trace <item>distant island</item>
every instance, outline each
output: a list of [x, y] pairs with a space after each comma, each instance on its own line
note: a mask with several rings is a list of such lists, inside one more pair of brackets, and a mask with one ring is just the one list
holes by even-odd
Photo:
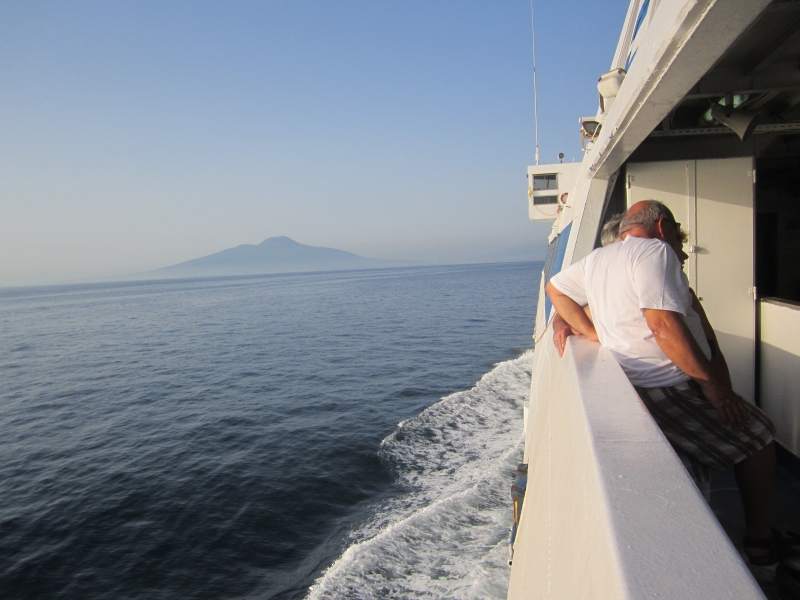
[[499, 244], [479, 243], [437, 247], [408, 252], [404, 260], [393, 260], [369, 258], [338, 249], [306, 245], [283, 236], [269, 238], [258, 244], [244, 244], [209, 255], [152, 271], [120, 276], [119, 279], [159, 279], [226, 276], [381, 268], [404, 266], [515, 262], [541, 260], [547, 248], [546, 242], [534, 242], [524, 246], [506, 246]]
[[392, 261], [366, 258], [346, 251], [330, 248], [305, 245], [284, 236], [267, 238], [258, 245], [245, 244], [202, 257], [159, 269], [150, 273], [159, 277], [196, 277], [263, 274], [270, 273], [378, 268], [406, 264]]

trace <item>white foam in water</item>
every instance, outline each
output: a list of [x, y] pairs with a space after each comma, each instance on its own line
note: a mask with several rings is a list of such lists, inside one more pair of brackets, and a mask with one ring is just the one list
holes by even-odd
[[413, 418], [401, 423], [398, 429], [382, 442], [381, 457], [408, 491], [376, 508], [371, 519], [351, 534], [352, 544], [310, 588], [308, 599], [341, 598], [505, 598], [509, 576], [507, 543], [512, 521], [512, 506], [509, 493], [513, 472], [522, 455], [522, 406], [529, 393], [532, 356], [531, 350], [516, 359], [499, 364], [470, 390], [451, 394]]

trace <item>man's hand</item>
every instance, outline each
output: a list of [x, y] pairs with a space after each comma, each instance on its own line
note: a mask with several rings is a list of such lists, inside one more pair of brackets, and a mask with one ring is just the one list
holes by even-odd
[[716, 384], [712, 382], [702, 382], [698, 381], [706, 398], [719, 413], [724, 423], [729, 425], [735, 429], [742, 430], [751, 419], [746, 407], [746, 401], [739, 395], [735, 393], [731, 387], [723, 384]]
[[750, 419], [743, 399], [733, 391], [729, 383], [704, 355], [686, 325], [681, 314], [673, 311], [653, 309], [644, 309], [643, 312], [648, 325], [661, 349], [669, 359], [685, 373], [699, 384], [709, 402], [717, 409], [723, 422], [737, 429], [742, 429]]
[[557, 313], [556, 314], [553, 321], [553, 341], [558, 353], [559, 357], [563, 357], [563, 355], [567, 338], [571, 335], [582, 335], [578, 331], [569, 326], [563, 318]]

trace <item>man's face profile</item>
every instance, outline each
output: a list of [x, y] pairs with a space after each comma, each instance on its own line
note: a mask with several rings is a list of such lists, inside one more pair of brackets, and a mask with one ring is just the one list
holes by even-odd
[[688, 259], [688, 255], [683, 251], [683, 244], [686, 240], [687, 236], [685, 232], [680, 228], [680, 224], [675, 221], [673, 216], [670, 213], [669, 218], [662, 217], [659, 221], [659, 228], [663, 241], [667, 243], [675, 252], [682, 264]]

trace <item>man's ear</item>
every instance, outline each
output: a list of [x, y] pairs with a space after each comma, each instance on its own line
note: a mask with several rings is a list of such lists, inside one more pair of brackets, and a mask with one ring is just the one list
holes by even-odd
[[658, 238], [663, 241], [665, 239], [664, 232], [663, 224], [664, 222], [664, 217], [660, 217], [656, 223], [654, 228], [656, 233], [658, 234]]

